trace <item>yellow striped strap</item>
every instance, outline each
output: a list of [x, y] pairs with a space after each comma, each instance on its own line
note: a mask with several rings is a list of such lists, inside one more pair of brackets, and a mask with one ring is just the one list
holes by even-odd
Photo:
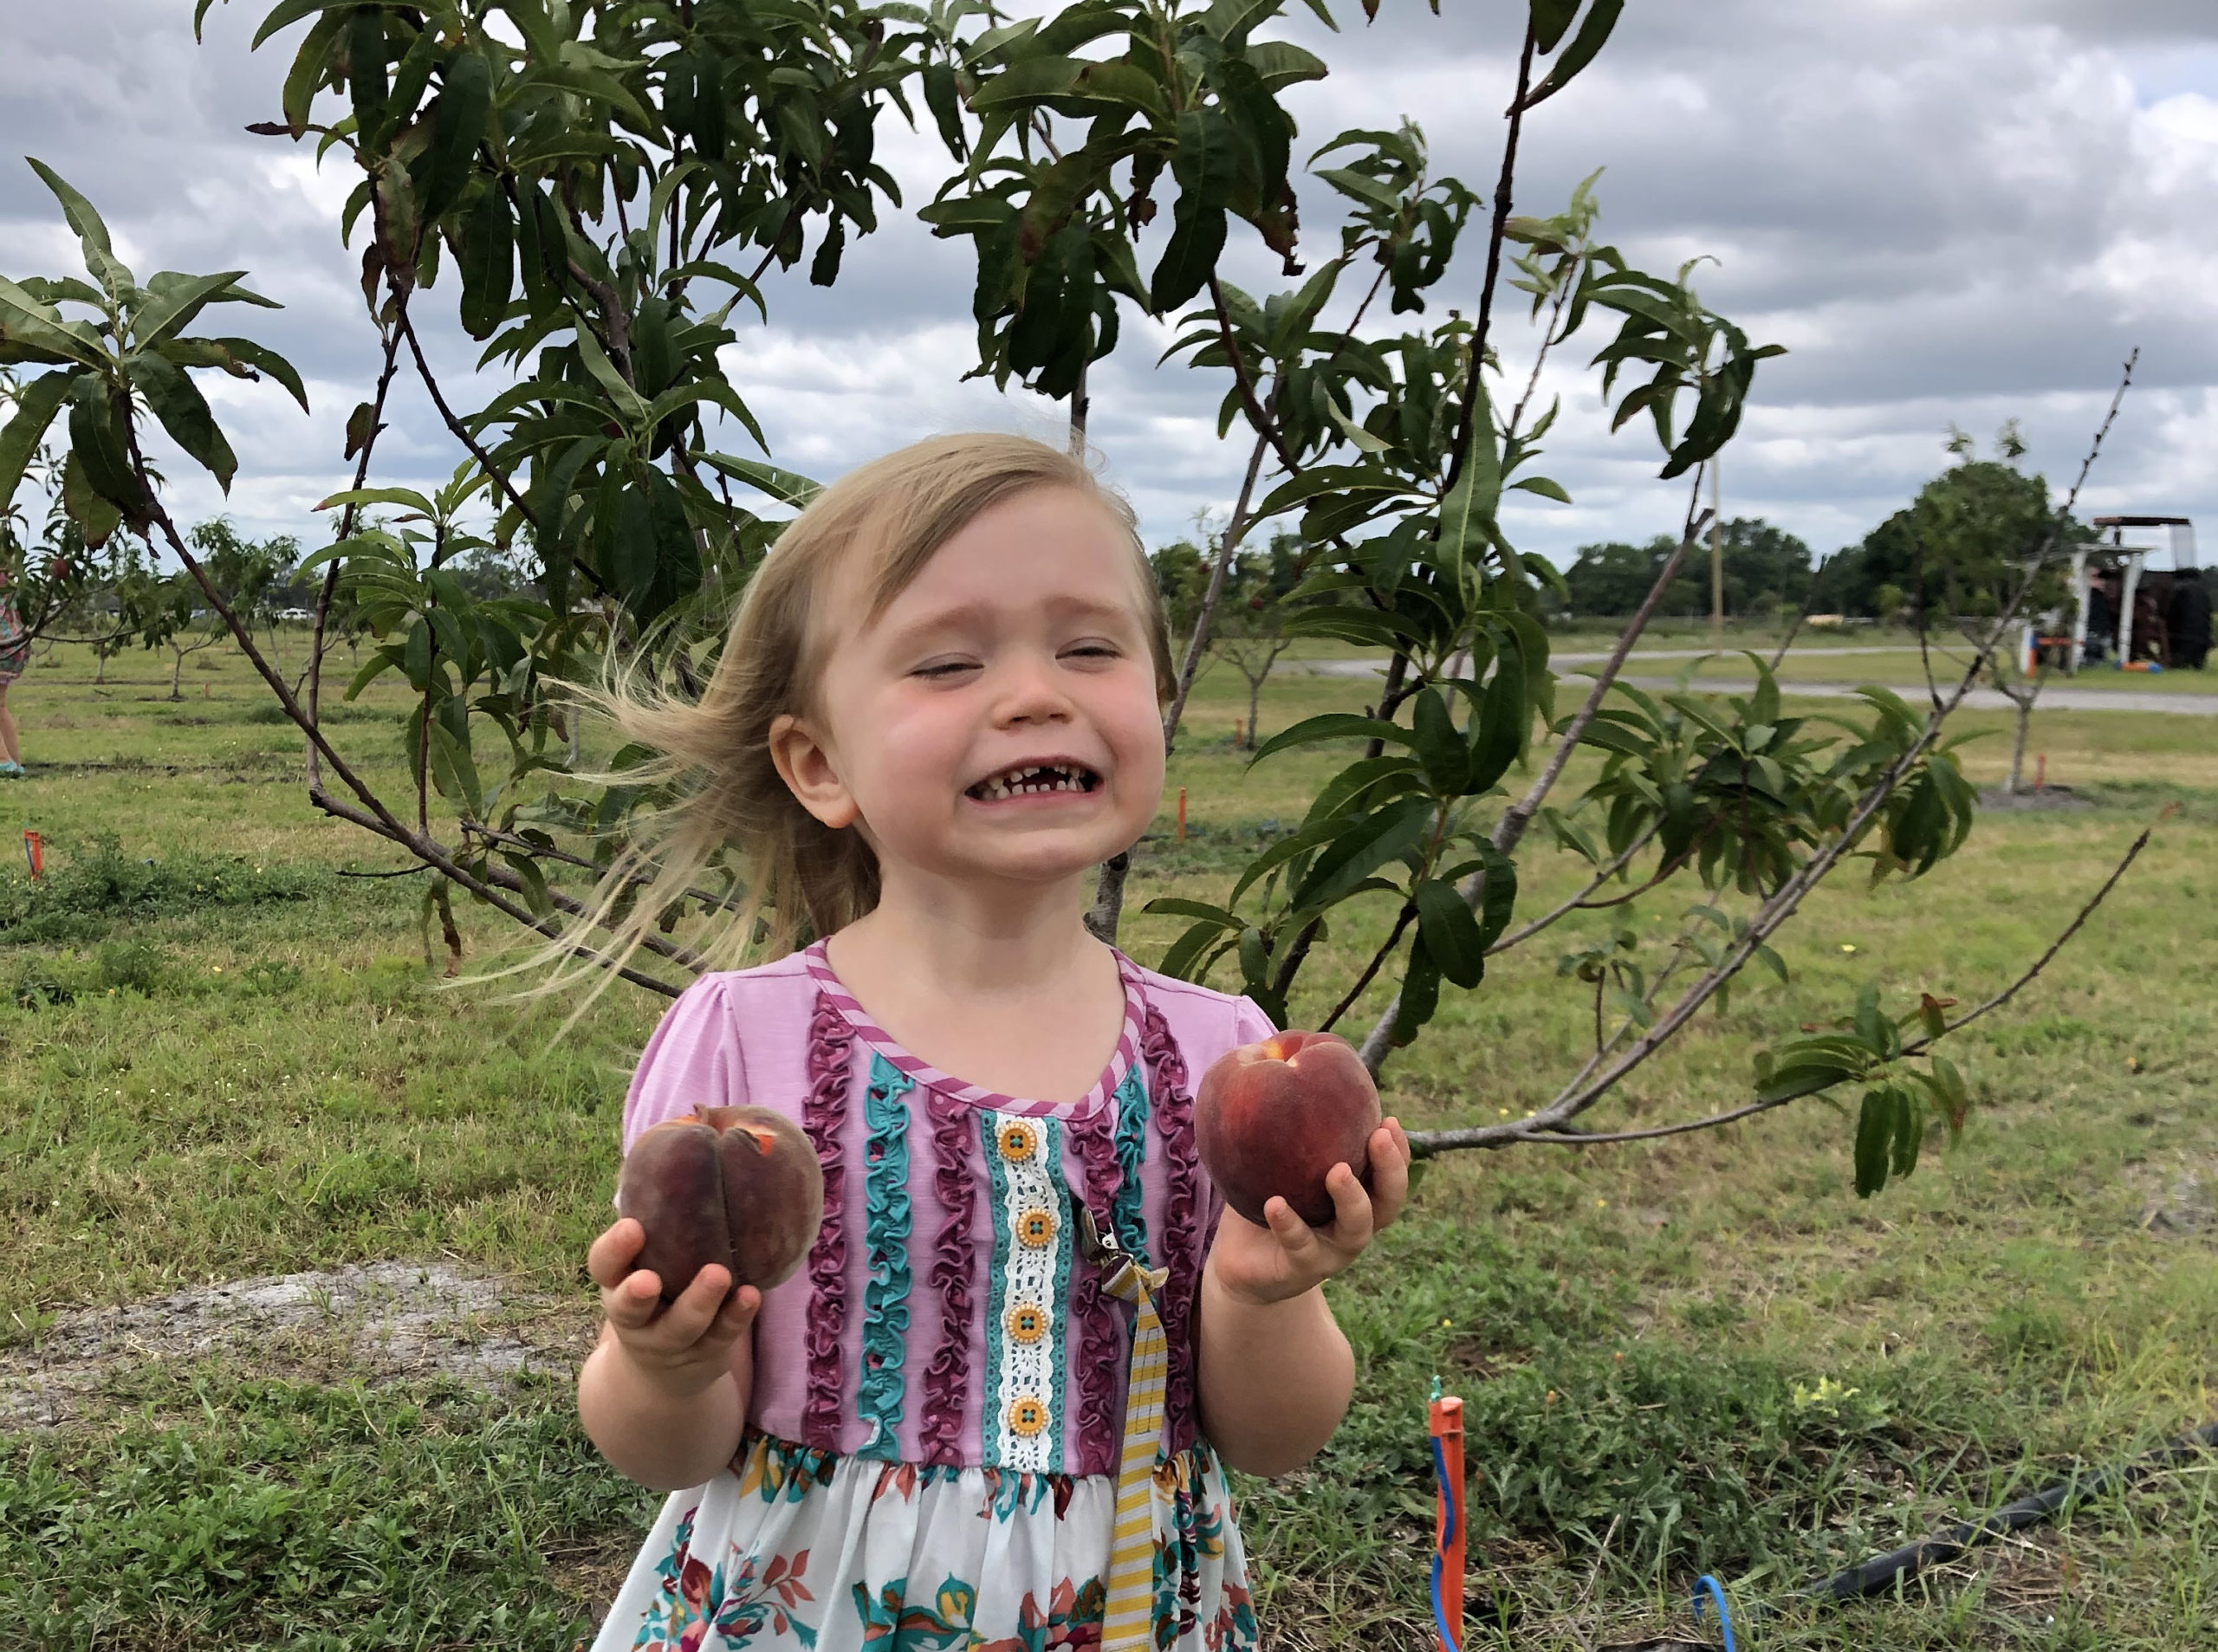
[[1127, 1254], [1112, 1251], [1114, 1260], [1102, 1288], [1136, 1308], [1125, 1416], [1103, 1620], [1102, 1652], [1145, 1652], [1151, 1645], [1154, 1543], [1153, 1487], [1166, 1390], [1169, 1345], [1152, 1296], [1167, 1280], [1166, 1270], [1146, 1268]]

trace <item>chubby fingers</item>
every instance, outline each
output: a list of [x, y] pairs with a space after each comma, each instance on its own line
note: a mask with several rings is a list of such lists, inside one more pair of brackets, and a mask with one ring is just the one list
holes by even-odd
[[1389, 1116], [1370, 1138], [1368, 1147], [1372, 1180], [1371, 1193], [1372, 1217], [1374, 1229], [1382, 1229], [1395, 1221], [1406, 1205], [1409, 1193], [1409, 1174], [1412, 1154], [1407, 1135], [1398, 1118]]
[[[1375, 1213], [1373, 1195], [1365, 1188], [1361, 1180], [1346, 1163], [1335, 1165], [1326, 1177], [1326, 1188], [1334, 1202], [1334, 1219], [1331, 1229], [1333, 1244], [1352, 1254], [1365, 1247], [1379, 1221]], [[1372, 1168], [1375, 1181], [1378, 1168], [1374, 1140]]]
[[645, 1240], [643, 1226], [635, 1219], [623, 1216], [601, 1233], [590, 1246], [587, 1260], [589, 1276], [605, 1291], [617, 1287], [633, 1269]]

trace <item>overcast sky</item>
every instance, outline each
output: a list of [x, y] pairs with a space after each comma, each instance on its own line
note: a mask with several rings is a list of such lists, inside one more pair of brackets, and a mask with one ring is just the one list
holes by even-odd
[[[2218, 4], [2189, 0], [1638, 0], [1599, 64], [1530, 122], [1516, 206], [1547, 213], [1598, 166], [1604, 231], [1636, 262], [1664, 270], [1701, 253], [1703, 299], [1790, 355], [1763, 366], [1743, 433], [1724, 458], [1726, 514], [1767, 516], [1828, 554], [1899, 506], [1939, 467], [1951, 422], [1986, 440], [2007, 418], [2022, 421], [2033, 466], [2068, 484], [2130, 347], [2143, 351], [2138, 382], [2083, 502], [2089, 510], [2195, 515], [2218, 538]], [[241, 127], [272, 116], [298, 28], [251, 55], [246, 46], [269, 0], [227, 0], [193, 45], [190, 0], [11, 1], [0, 68], [0, 274], [62, 274], [79, 267], [50, 198], [16, 156], [36, 154], [96, 200], [137, 270], [243, 269], [286, 310], [224, 317], [289, 354], [310, 380], [312, 418], [277, 391], [204, 377], [243, 461], [228, 504], [203, 480], [177, 489], [186, 516], [226, 509], [245, 526], [316, 538], [309, 505], [340, 484], [344, 417], [369, 392], [375, 341], [336, 224], [349, 171]], [[1061, 414], [1034, 398], [959, 379], [973, 360], [968, 244], [936, 242], [904, 212], [849, 253], [846, 278], [829, 295], [793, 279], [770, 288], [771, 325], [746, 327], [727, 364], [784, 464], [821, 476], [930, 431], [986, 425], [1055, 434]], [[1330, 79], [1290, 94], [1306, 152], [1341, 128], [1416, 119], [1432, 141], [1436, 170], [1492, 187], [1521, 8], [1502, 2], [1387, 0], [1369, 29], [1352, 0], [1333, 0], [1346, 32], [1287, 26], [1335, 65]], [[1214, 439], [1217, 375], [1152, 363], [1161, 340], [1128, 321], [1125, 347], [1095, 373], [1093, 432], [1110, 476], [1138, 504], [1151, 542], [1178, 535], [1196, 509], [1229, 505], [1244, 453]], [[1545, 465], [1577, 502], [1516, 509], [1513, 536], [1562, 560], [1597, 538], [1644, 538], [1677, 523], [1683, 484], [1662, 483], [1645, 421], [1611, 437], [1580, 360], [1603, 340], [1599, 324], [1588, 349], [1553, 375], [1566, 407]], [[439, 479], [459, 455], [412, 389], [377, 450], [382, 483]], [[416, 309], [457, 379], [474, 359], [444, 281]], [[898, 133], [886, 140], [912, 207], [931, 192], [938, 146]], [[1474, 301], [1483, 248], [1475, 233], [1439, 305]], [[1266, 288], [1276, 262], [1242, 248], [1234, 259], [1243, 284]], [[1305, 230], [1329, 246], [1327, 203], [1315, 199]], [[1501, 337], [1513, 371], [1527, 342], [1514, 325]]]

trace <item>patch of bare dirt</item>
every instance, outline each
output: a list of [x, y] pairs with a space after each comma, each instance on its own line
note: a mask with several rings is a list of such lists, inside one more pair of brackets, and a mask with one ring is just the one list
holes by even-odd
[[438, 1376], [496, 1390], [525, 1372], [567, 1373], [582, 1356], [585, 1318], [575, 1305], [523, 1293], [499, 1279], [464, 1272], [448, 1264], [387, 1261], [211, 1285], [139, 1303], [62, 1313], [27, 1345], [0, 1352], [0, 1429], [48, 1429], [68, 1423], [109, 1376], [130, 1367], [224, 1353], [257, 1365], [273, 1363], [332, 1377], [352, 1377], [382, 1384]]
[[2083, 811], [2096, 807], [2092, 800], [2079, 794], [2067, 786], [2052, 783], [2037, 791], [2029, 789], [2014, 794], [2002, 787], [1982, 789], [1978, 795], [1981, 807], [1988, 809], [2027, 812]]

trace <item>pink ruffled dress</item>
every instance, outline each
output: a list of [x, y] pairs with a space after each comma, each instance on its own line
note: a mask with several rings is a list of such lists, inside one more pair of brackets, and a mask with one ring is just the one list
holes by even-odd
[[604, 1622], [593, 1650], [906, 1648], [1021, 1652], [1099, 1644], [1133, 1314], [1080, 1255], [1074, 1207], [1085, 1203], [1102, 1230], [1169, 1274], [1157, 1299], [1169, 1344], [1168, 1398], [1154, 1480], [1152, 1644], [1162, 1652], [1253, 1648], [1258, 1636], [1224, 1473], [1196, 1426], [1195, 1325], [1200, 1273], [1222, 1207], [1194, 1150], [1190, 1081], [1220, 1054], [1273, 1030], [1255, 1005], [1121, 962], [1127, 1012], [1115, 1056], [1084, 1099], [1053, 1105], [989, 1092], [936, 1071], [885, 1037], [834, 977], [820, 946], [756, 969], [704, 976], [675, 1003], [646, 1047], [626, 1100], [624, 1141], [699, 1104], [766, 1105], [793, 1118], [814, 1142], [826, 1172], [825, 1221], [809, 1258], [792, 1279], [768, 1293], [756, 1329], [755, 1380], [744, 1441], [726, 1473], [670, 1497]]

